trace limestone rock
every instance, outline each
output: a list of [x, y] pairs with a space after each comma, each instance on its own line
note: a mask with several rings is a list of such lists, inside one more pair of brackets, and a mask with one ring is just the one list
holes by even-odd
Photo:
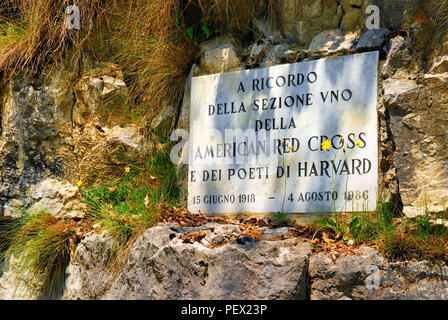
[[369, 248], [362, 248], [359, 255], [342, 255], [334, 261], [323, 253], [319, 253], [311, 258], [309, 267], [311, 286], [311, 299], [322, 300], [361, 299], [365, 300], [376, 299], [398, 299], [402, 300], [411, 299], [448, 299], [448, 267], [432, 265], [427, 262], [386, 262], [376, 251]]
[[365, 5], [366, 1], [358, 0], [342, 0], [341, 7], [344, 13], [341, 20], [341, 26], [344, 30], [349, 31], [354, 31], [362, 27], [365, 21], [366, 15], [365, 13], [366, 9]]
[[108, 281], [106, 268], [111, 257], [111, 251], [114, 243], [112, 238], [104, 233], [100, 234], [93, 233], [86, 236], [77, 247], [75, 253], [73, 260], [66, 269], [67, 279], [66, 277], [64, 299], [95, 299], [101, 296], [107, 288]]
[[[240, 232], [232, 225], [215, 226], [209, 225], [202, 228], [181, 228], [170, 225], [159, 225], [145, 232], [133, 245], [126, 266], [117, 278], [106, 285], [107, 274], [104, 270], [106, 238], [93, 235], [83, 240], [76, 250], [74, 259], [69, 267], [65, 298], [70, 299], [305, 299], [307, 290], [307, 263], [310, 252], [309, 246], [294, 239], [271, 241], [235, 241], [227, 242]], [[184, 243], [180, 237], [185, 231], [200, 232], [212, 232], [204, 243]], [[204, 244], [210, 241], [221, 245], [215, 248]]]
[[285, 58], [286, 55], [289, 50], [288, 46], [284, 44], [280, 44], [275, 46], [271, 48], [264, 59], [261, 64], [261, 66], [265, 67], [270, 66], [281, 64]]
[[3, 203], [10, 199], [20, 197], [31, 186], [48, 176], [62, 176], [66, 168], [74, 166], [72, 162], [64, 157], [70, 149], [64, 142], [64, 136], [59, 132], [70, 120], [71, 108], [73, 104], [73, 97], [70, 86], [74, 72], [59, 70], [49, 73], [43, 71], [39, 77], [31, 77], [25, 73], [14, 76], [0, 89], [1, 96], [0, 103], [2, 110], [0, 137], [0, 198]]
[[378, 49], [382, 48], [385, 44], [387, 39], [387, 37], [390, 33], [390, 31], [386, 29], [370, 29], [368, 30], [362, 34], [357, 44], [356, 49], [359, 51], [365, 51]]
[[343, 33], [341, 30], [337, 29], [335, 30], [326, 30], [320, 33], [314, 37], [310, 44], [309, 49], [311, 51], [323, 51], [334, 52], [342, 50], [351, 50], [353, 47], [357, 39], [357, 33]]
[[73, 120], [79, 125], [84, 125], [87, 121], [92, 120], [103, 126], [108, 123], [109, 115], [115, 106], [126, 101], [127, 95], [127, 89], [126, 85], [122, 79], [116, 78], [107, 75], [103, 75], [98, 77], [94, 77], [86, 76], [79, 80], [74, 89], [76, 96], [76, 103], [73, 110]]
[[391, 39], [389, 45], [389, 50], [386, 61], [383, 66], [381, 71], [384, 76], [389, 77], [393, 76], [398, 70], [404, 68], [408, 66], [412, 59], [412, 56], [410, 50], [410, 46], [407, 41], [403, 36], [398, 36]]
[[255, 22], [255, 26], [258, 32], [259, 32], [262, 39], [271, 43], [276, 44], [277, 44], [283, 41], [283, 39], [281, 33], [273, 28], [270, 22], [261, 19], [257, 19]]
[[417, 101], [418, 95], [418, 89], [421, 87], [413, 80], [396, 80], [388, 79], [383, 83], [384, 89], [384, 101], [388, 109], [395, 108], [399, 108], [405, 111], [410, 111], [416, 106], [412, 103]]
[[34, 202], [28, 210], [31, 214], [44, 211], [49, 213], [58, 218], [68, 217], [71, 218], [83, 218], [85, 214], [84, 212], [85, 208], [79, 201], [79, 194], [78, 187], [73, 185], [66, 181], [62, 181], [50, 178], [42, 181], [37, 185], [32, 187], [28, 194], [33, 202]]
[[448, 55], [443, 55], [445, 56], [439, 56], [435, 58], [430, 70], [428, 73], [433, 74], [441, 74], [447, 72], [448, 72]]
[[129, 148], [137, 150], [141, 148], [142, 137], [138, 133], [138, 129], [134, 126], [120, 127], [122, 126], [115, 126], [111, 128], [105, 127], [103, 129], [105, 133], [107, 141], [111, 143], [114, 141], [118, 141], [125, 146], [129, 147]]
[[41, 279], [34, 277], [30, 274], [24, 274], [20, 270], [20, 266], [17, 267], [16, 264], [17, 259], [13, 256], [8, 258], [8, 266], [5, 271], [0, 278], [0, 300], [36, 300], [40, 298], [43, 285]]
[[394, 80], [388, 79], [385, 83], [385, 106], [389, 109], [390, 125], [396, 148], [393, 158], [397, 178], [400, 184], [400, 193], [406, 214], [412, 216], [423, 212], [426, 206], [430, 212], [439, 212], [445, 210], [448, 199], [448, 176], [446, 168], [448, 161], [448, 156], [446, 152], [446, 138], [448, 130], [448, 95], [446, 89], [448, 79], [442, 75], [425, 76], [416, 80]]
[[386, 25], [389, 29], [393, 30], [397, 30], [404, 29], [410, 26], [412, 22], [414, 16], [417, 11], [422, 8], [424, 1], [416, 0], [379, 0], [372, 4], [379, 5], [380, 11], [381, 26]]
[[340, 17], [338, 14], [338, 3], [333, 0], [286, 0], [274, 2], [275, 11], [280, 29], [282, 33], [290, 43], [297, 43], [304, 48], [308, 47], [312, 38], [323, 30], [335, 29], [339, 27]]
[[84, 127], [76, 127], [72, 130], [72, 134], [66, 138], [67, 143], [73, 148], [73, 154], [78, 155], [77, 160], [77, 178], [72, 180], [74, 184], [79, 180], [86, 184], [92, 183], [94, 184], [103, 183], [105, 176], [111, 177], [118, 172], [112, 168], [123, 165], [116, 156], [117, 151], [132, 156], [142, 151], [142, 145], [143, 141], [136, 126], [122, 127], [117, 126], [110, 128], [102, 127], [89, 121]]
[[260, 65], [268, 52], [272, 47], [272, 46], [269, 42], [262, 40], [255, 42], [252, 46], [251, 46], [249, 51], [249, 55], [247, 59], [247, 66], [250, 68], [256, 67], [260, 66]]
[[210, 73], [219, 73], [232, 71], [242, 69], [242, 64], [238, 55], [237, 50], [231, 38], [227, 36], [222, 36], [211, 40], [201, 45], [201, 49], [202, 55], [200, 63], [205, 72]]
[[240, 231], [237, 225], [219, 225], [219, 224], [215, 226], [213, 232], [208, 232], [205, 238], [204, 238], [210, 245], [215, 246], [223, 244], [227, 240], [231, 238], [237, 237], [240, 233]]

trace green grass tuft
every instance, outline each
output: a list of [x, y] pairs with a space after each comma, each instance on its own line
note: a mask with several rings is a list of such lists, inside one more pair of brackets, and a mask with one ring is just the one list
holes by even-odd
[[[12, 268], [17, 275], [16, 280], [16, 288], [19, 290], [38, 280], [40, 288], [40, 298], [52, 298], [57, 296], [61, 279], [64, 275], [66, 267], [69, 261], [71, 244], [77, 243], [73, 225], [73, 221], [60, 220], [47, 213], [41, 212], [33, 215], [26, 214], [21, 217], [16, 219], [8, 218], [3, 218], [0, 224], [0, 233], [1, 245], [3, 250], [2, 257], [6, 262], [4, 272]], [[11, 258], [15, 262], [12, 266], [8, 262]]]

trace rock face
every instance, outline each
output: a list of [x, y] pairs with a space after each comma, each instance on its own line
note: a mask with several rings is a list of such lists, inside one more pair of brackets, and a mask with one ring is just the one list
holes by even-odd
[[[197, 228], [183, 228], [172, 225], [160, 225], [145, 232], [133, 245], [126, 264], [118, 276], [112, 277], [106, 267], [111, 246], [111, 239], [105, 235], [92, 234], [84, 239], [77, 248], [74, 257], [67, 271], [65, 299], [314, 299], [318, 300], [341, 299], [448, 299], [448, 268], [430, 264], [426, 262], [388, 262], [374, 249], [362, 246], [356, 255], [342, 255], [334, 260], [322, 253], [311, 255], [309, 244], [292, 237], [287, 228], [267, 229], [263, 241], [255, 241], [252, 237], [242, 234], [237, 225], [222, 225], [211, 223]], [[200, 242], [183, 241], [186, 231], [203, 233]], [[283, 235], [285, 240], [271, 240]]]
[[63, 176], [65, 166], [63, 158], [67, 148], [59, 131], [65, 124], [70, 122], [70, 112], [73, 101], [70, 91], [70, 80], [73, 75], [67, 72], [49, 74], [43, 74], [40, 78], [32, 79], [24, 75], [13, 77], [4, 87], [2, 91], [1, 107], [2, 111], [2, 126], [0, 141], [0, 149], [1, 153], [0, 160], [1, 165], [0, 172], [0, 197], [4, 202], [12, 198], [21, 196], [26, 191], [28, 187], [51, 175], [56, 177]]
[[[233, 238], [240, 233], [237, 226], [212, 224], [195, 229], [185, 229], [168, 225], [160, 225], [145, 232], [133, 245], [126, 265], [117, 278], [108, 280], [104, 262], [108, 259], [104, 255], [107, 244], [105, 237], [93, 235], [83, 240], [76, 250], [73, 261], [67, 270], [68, 274], [65, 298], [70, 299], [305, 299], [307, 290], [307, 267], [310, 250], [308, 245], [295, 239], [255, 242], [249, 235], [227, 243], [223, 241]], [[195, 232], [203, 232], [208, 235], [199, 243], [186, 243], [180, 238], [186, 231]]]
[[435, 299], [448, 299], [448, 267], [437, 266], [424, 262], [402, 262], [390, 263], [380, 256], [376, 250], [365, 247], [360, 250], [360, 255], [342, 255], [334, 261], [321, 252], [311, 258], [309, 268], [311, 287], [310, 298], [316, 300], [336, 300], [359, 299], [367, 300], [380, 299], [390, 300], [395, 299], [403, 300], [410, 299], [414, 300]]
[[135, 127], [111, 126], [110, 113], [114, 106], [124, 101], [127, 96], [127, 91], [122, 74], [118, 67], [112, 64], [103, 64], [98, 68], [84, 68], [80, 73], [84, 75], [77, 79], [77, 70], [69, 71], [62, 66], [57, 69], [42, 73], [34, 78], [22, 73], [9, 80], [0, 90], [2, 117], [0, 144], [0, 199], [2, 204], [0, 208], [3, 215], [16, 216], [24, 209], [41, 210], [48, 211], [58, 217], [83, 217], [82, 211], [74, 199], [74, 193], [78, 191], [75, 185], [78, 180], [95, 180], [94, 172], [119, 163], [110, 156], [114, 151], [132, 152], [141, 151], [141, 140]]
[[358, 51], [371, 50], [375, 50], [380, 49], [386, 44], [387, 38], [387, 37], [390, 33], [390, 31], [386, 29], [370, 29], [365, 32], [362, 35], [357, 44], [356, 48]]
[[423, 212], [426, 206], [430, 212], [439, 212], [445, 210], [448, 197], [448, 173], [447, 169], [448, 159], [446, 149], [448, 119], [447, 115], [448, 99], [447, 89], [448, 83], [448, 69], [443, 62], [443, 56], [436, 56], [433, 63], [426, 67], [427, 73], [416, 73], [412, 71], [416, 67], [415, 53], [410, 48], [407, 40], [402, 35], [390, 40], [389, 50], [386, 60], [382, 67], [382, 73], [386, 79], [383, 83], [384, 93], [384, 104], [390, 117], [390, 128], [395, 147], [393, 162], [400, 188], [400, 194], [404, 207], [404, 212], [411, 216]]
[[66, 217], [75, 218], [84, 218], [86, 208], [79, 202], [79, 194], [78, 187], [70, 184], [66, 181], [61, 181], [51, 178], [42, 181], [30, 189], [30, 197], [34, 202], [29, 208], [30, 213], [38, 213], [36, 212], [46, 211], [58, 218]]
[[282, 32], [290, 42], [297, 42], [301, 45], [308, 45], [315, 35], [325, 30], [334, 29], [338, 28], [342, 11], [338, 11], [338, 3], [333, 0], [287, 0], [275, 2], [275, 6], [276, 14], [278, 18], [278, 23]]
[[321, 51], [334, 52], [342, 50], [351, 50], [353, 47], [357, 39], [357, 35], [354, 33], [348, 33], [344, 34], [338, 29], [334, 30], [326, 30], [320, 33], [314, 37], [310, 44], [309, 49], [311, 51]]
[[[306, 299], [321, 300], [354, 299], [448, 299], [448, 267], [424, 262], [388, 262], [374, 248], [360, 247], [354, 255], [343, 254], [333, 259], [323, 253], [312, 253], [308, 242], [292, 236], [286, 228], [267, 229], [261, 228], [264, 232], [256, 242], [252, 236], [242, 233], [238, 225], [210, 223], [197, 227], [181, 227], [169, 224], [161, 224], [146, 231], [133, 243], [123, 267], [114, 270], [112, 255], [114, 244], [113, 239], [105, 233], [90, 233], [78, 244], [66, 272], [65, 285], [61, 289], [63, 299]], [[37, 279], [24, 282], [17, 290], [18, 274], [11, 268], [0, 277], [0, 299], [35, 299], [40, 297], [41, 282]]]
[[[438, 0], [284, 0], [273, 2], [277, 21], [272, 25], [263, 20], [255, 21], [256, 34], [245, 39], [246, 43], [236, 43], [231, 36], [221, 36], [201, 44], [201, 56], [190, 71], [181, 107], [173, 105], [151, 123], [154, 128], [189, 128], [191, 77], [199, 75], [259, 67], [380, 49], [378, 113], [379, 121], [380, 169], [379, 192], [403, 206], [405, 213], [412, 216], [424, 211], [424, 207], [433, 212], [446, 211], [448, 202], [448, 36], [437, 9]], [[321, 253], [312, 256], [308, 244], [291, 237], [287, 229], [266, 230], [265, 241], [254, 241], [250, 236], [242, 234], [237, 226], [209, 224], [198, 228], [185, 229], [170, 225], [160, 225], [145, 232], [132, 246], [126, 265], [113, 276], [107, 267], [114, 241], [105, 234], [90, 234], [79, 244], [68, 268], [64, 298], [69, 299], [306, 299], [448, 299], [447, 269], [424, 262], [388, 262], [375, 251], [363, 249], [356, 255], [343, 255], [333, 260]], [[117, 152], [129, 154], [142, 152], [143, 142], [136, 127], [115, 121], [110, 112], [127, 98], [127, 90], [120, 68], [112, 63], [73, 69], [64, 67], [52, 71], [43, 70], [39, 76], [31, 77], [24, 73], [17, 74], [0, 87], [1, 124], [0, 131], [0, 215], [16, 217], [24, 210], [47, 211], [60, 218], [83, 218], [83, 209], [77, 201], [77, 181], [102, 183], [105, 175], [112, 174], [108, 168], [123, 165], [112, 155]], [[0, 279], [0, 298], [37, 298], [39, 282], [33, 283], [24, 291], [17, 292], [12, 288], [16, 274], [10, 269]], [[242, 8], [233, 8], [229, 30], [236, 30], [253, 16], [252, 7], [245, 2]], [[365, 30], [366, 9], [371, 3], [380, 7], [381, 30]], [[187, 189], [187, 143], [179, 168], [181, 190]], [[187, 231], [205, 233], [199, 243], [185, 241]]]
[[225, 36], [216, 38], [205, 43], [201, 47], [202, 56], [201, 59], [201, 66], [206, 73], [216, 73], [227, 72], [237, 70], [242, 68], [242, 65], [238, 55], [236, 47], [230, 37]]
[[[447, 114], [448, 36], [445, 27], [441, 24], [430, 4], [419, 1], [374, 1], [364, 0], [324, 1], [290, 0], [276, 3], [277, 25], [283, 36], [278, 35], [273, 27], [260, 22], [260, 37], [245, 49], [233, 50], [238, 57], [234, 65], [243, 65], [247, 68], [263, 67], [284, 63], [301, 61], [329, 56], [376, 50], [380, 50], [378, 112], [379, 124], [379, 182], [378, 191], [382, 200], [393, 202], [399, 210], [403, 207], [405, 214], [412, 216], [427, 209], [432, 212], [446, 211], [448, 200], [448, 160], [445, 146], [448, 139]], [[210, 71], [235, 70], [227, 66], [226, 54], [217, 54], [212, 61], [202, 57], [200, 69], [195, 68], [195, 75], [205, 74]], [[379, 5], [382, 29], [365, 30], [366, 7], [371, 4]], [[186, 168], [184, 164], [180, 173], [182, 188], [186, 188]], [[228, 38], [220, 42], [225, 47], [233, 48]], [[219, 49], [219, 43], [213, 42], [215, 47]], [[184, 101], [184, 105], [189, 105], [189, 101]], [[186, 114], [182, 106], [181, 113]]]

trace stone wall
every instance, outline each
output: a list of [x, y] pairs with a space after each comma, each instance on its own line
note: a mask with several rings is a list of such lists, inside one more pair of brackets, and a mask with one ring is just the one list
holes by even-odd
[[82, 215], [78, 205], [75, 210], [72, 201], [79, 195], [76, 185], [78, 181], [89, 182], [103, 181], [107, 168], [119, 164], [110, 154], [119, 150], [129, 153], [142, 151], [142, 142], [135, 126], [119, 126], [110, 121], [110, 112], [115, 104], [124, 102], [127, 97], [127, 90], [119, 67], [109, 63], [95, 63], [73, 68], [70, 58], [56, 69], [49, 66], [35, 77], [23, 72], [9, 79], [0, 90], [1, 122], [0, 149], [0, 215], [17, 216], [22, 209], [48, 210], [58, 217]]
[[[432, 212], [446, 210], [448, 198], [448, 36], [435, 9], [437, 1], [387, 0], [284, 0], [275, 2], [276, 19], [274, 25], [259, 19], [255, 24], [258, 37], [249, 43], [242, 43], [229, 36], [218, 37], [203, 44], [201, 56], [190, 72], [189, 79], [193, 76], [274, 65], [375, 50], [380, 50], [378, 111], [379, 169], [380, 173], [379, 192], [403, 207], [406, 214], [413, 215], [420, 212], [425, 203]], [[110, 278], [105, 270], [112, 243], [106, 234], [89, 234], [78, 246], [68, 269], [64, 297], [68, 299], [100, 299], [227, 298], [300, 299], [447, 298], [447, 269], [424, 262], [389, 263], [375, 251], [363, 249], [356, 255], [345, 255], [332, 259], [322, 254], [312, 256], [308, 245], [291, 237], [287, 229], [265, 230], [272, 240], [257, 242], [250, 237], [243, 237], [235, 225], [209, 225], [189, 230], [170, 225], [161, 225], [146, 232], [132, 247], [128, 262], [115, 278]], [[126, 86], [119, 68], [112, 64], [93, 64], [73, 69], [69, 64], [57, 70], [45, 70], [35, 77], [19, 73], [0, 88], [1, 123], [0, 150], [0, 188], [1, 214], [12, 216], [20, 214], [20, 208], [45, 208], [58, 217], [82, 218], [82, 209], [72, 201], [77, 195], [76, 181], [101, 181], [105, 166], [118, 164], [110, 155], [110, 151], [142, 152], [142, 140], [134, 126], [116, 126], [106, 115], [110, 107], [126, 95]], [[380, 6], [382, 30], [365, 30], [365, 7], [372, 3]], [[180, 128], [189, 128], [189, 84], [188, 80], [181, 109], [170, 114]], [[386, 275], [370, 291], [366, 285], [371, 264]], [[0, 282], [0, 297], [12, 299], [11, 274], [4, 274]], [[205, 241], [198, 243], [184, 243], [181, 236], [187, 231], [206, 232]], [[179, 170], [181, 188], [186, 188], [187, 165], [180, 163]], [[18, 297], [33, 298], [34, 289]], [[422, 287], [427, 288], [423, 295], [415, 293]]]
[[[411, 215], [424, 211], [424, 205], [432, 212], [444, 211], [448, 205], [448, 155], [446, 149], [448, 138], [447, 94], [448, 82], [448, 44], [447, 25], [441, 22], [440, 15], [445, 9], [437, 10], [438, 1], [378, 1], [346, 0], [342, 1], [326, 0], [313, 1], [303, 0], [286, 0], [275, 2], [276, 21], [273, 25], [267, 21], [259, 20], [255, 23], [261, 36], [252, 43], [239, 43], [228, 37], [220, 37], [203, 44], [200, 64], [193, 67], [189, 77], [204, 74], [226, 72], [248, 68], [263, 67], [324, 57], [376, 50], [380, 50], [378, 111], [379, 123], [378, 133], [379, 147], [379, 196], [385, 201], [392, 200], [400, 209], [403, 204], [405, 213]], [[376, 4], [380, 7], [381, 30], [367, 30], [365, 26], [366, 6]], [[189, 114], [189, 94], [186, 90], [180, 114]], [[185, 176], [187, 171], [184, 164], [180, 164], [181, 186], [187, 188]], [[179, 127], [188, 128], [188, 122], [184, 116]]]
[[[366, 247], [357, 248], [355, 254], [343, 254], [332, 258], [323, 253], [311, 254], [309, 243], [293, 237], [287, 228], [268, 229], [263, 227], [262, 241], [256, 241], [250, 236], [243, 234], [237, 225], [210, 223], [197, 228], [184, 228], [174, 225], [160, 225], [145, 232], [134, 244], [125, 267], [114, 278], [106, 269], [107, 253], [111, 243], [107, 236], [93, 234], [85, 238], [77, 248], [73, 259], [67, 271], [65, 299], [267, 299], [310, 299], [315, 300], [346, 299], [448, 299], [448, 268], [424, 262], [387, 262], [376, 250]], [[205, 235], [201, 241], [192, 243], [183, 240], [186, 232], [197, 232]]]

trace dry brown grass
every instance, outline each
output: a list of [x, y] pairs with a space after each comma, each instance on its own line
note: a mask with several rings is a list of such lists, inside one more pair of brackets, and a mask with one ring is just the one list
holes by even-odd
[[[245, 32], [252, 28], [252, 23], [256, 17], [264, 16], [268, 12], [273, 12], [273, 1], [269, 0], [169, 0], [137, 0], [124, 3], [116, 3], [108, 12], [111, 17], [110, 21], [112, 38], [110, 47], [116, 50], [115, 60], [124, 68], [130, 88], [130, 95], [134, 102], [146, 104], [146, 117], [151, 119], [170, 105], [178, 105], [182, 97], [185, 80], [192, 64], [199, 56], [198, 41], [205, 40], [204, 36], [197, 38], [201, 26], [207, 26], [213, 34], [232, 32]], [[185, 29], [190, 26], [195, 26], [195, 36], [191, 40], [187, 35]]]
[[[273, 0], [134, 0], [130, 1], [114, 0], [4, 0], [0, 5], [0, 71], [7, 75], [25, 69], [36, 73], [42, 65], [54, 64], [69, 51], [74, 63], [78, 60], [83, 50], [90, 50], [100, 60], [111, 58], [123, 68], [129, 88], [130, 104], [136, 105], [144, 111], [145, 118], [151, 119], [170, 105], [178, 105], [182, 96], [185, 80], [192, 63], [198, 58], [198, 42], [206, 39], [196, 37], [199, 33], [201, 26], [207, 26], [213, 35], [230, 32], [237, 35], [252, 29], [254, 19], [273, 11]], [[81, 30], [67, 30], [65, 8], [72, 4], [77, 5], [81, 12]], [[187, 26], [194, 26], [197, 30], [193, 41], [186, 35]]]
[[[26, 68], [31, 72], [35, 72], [44, 64], [58, 60], [66, 50], [72, 46], [79, 49], [78, 52], [89, 35], [94, 23], [95, 18], [101, 10], [101, 0], [77, 0], [73, 1], [61, 0], [3, 0], [0, 5], [0, 70], [8, 75]], [[81, 31], [67, 29], [65, 9], [71, 3], [79, 6], [81, 13]]]
[[198, 53], [196, 45], [187, 37], [182, 22], [176, 24], [175, 19], [176, 12], [182, 12], [182, 0], [138, 0], [117, 4], [109, 11], [116, 21], [114, 30], [110, 30], [111, 34], [111, 47], [115, 49], [115, 55], [114, 60], [122, 66], [125, 72], [127, 82], [130, 86], [130, 97], [147, 106], [147, 115], [150, 119], [157, 113], [164, 110], [168, 105], [178, 104], [181, 98], [185, 79], [191, 65], [196, 58]]

